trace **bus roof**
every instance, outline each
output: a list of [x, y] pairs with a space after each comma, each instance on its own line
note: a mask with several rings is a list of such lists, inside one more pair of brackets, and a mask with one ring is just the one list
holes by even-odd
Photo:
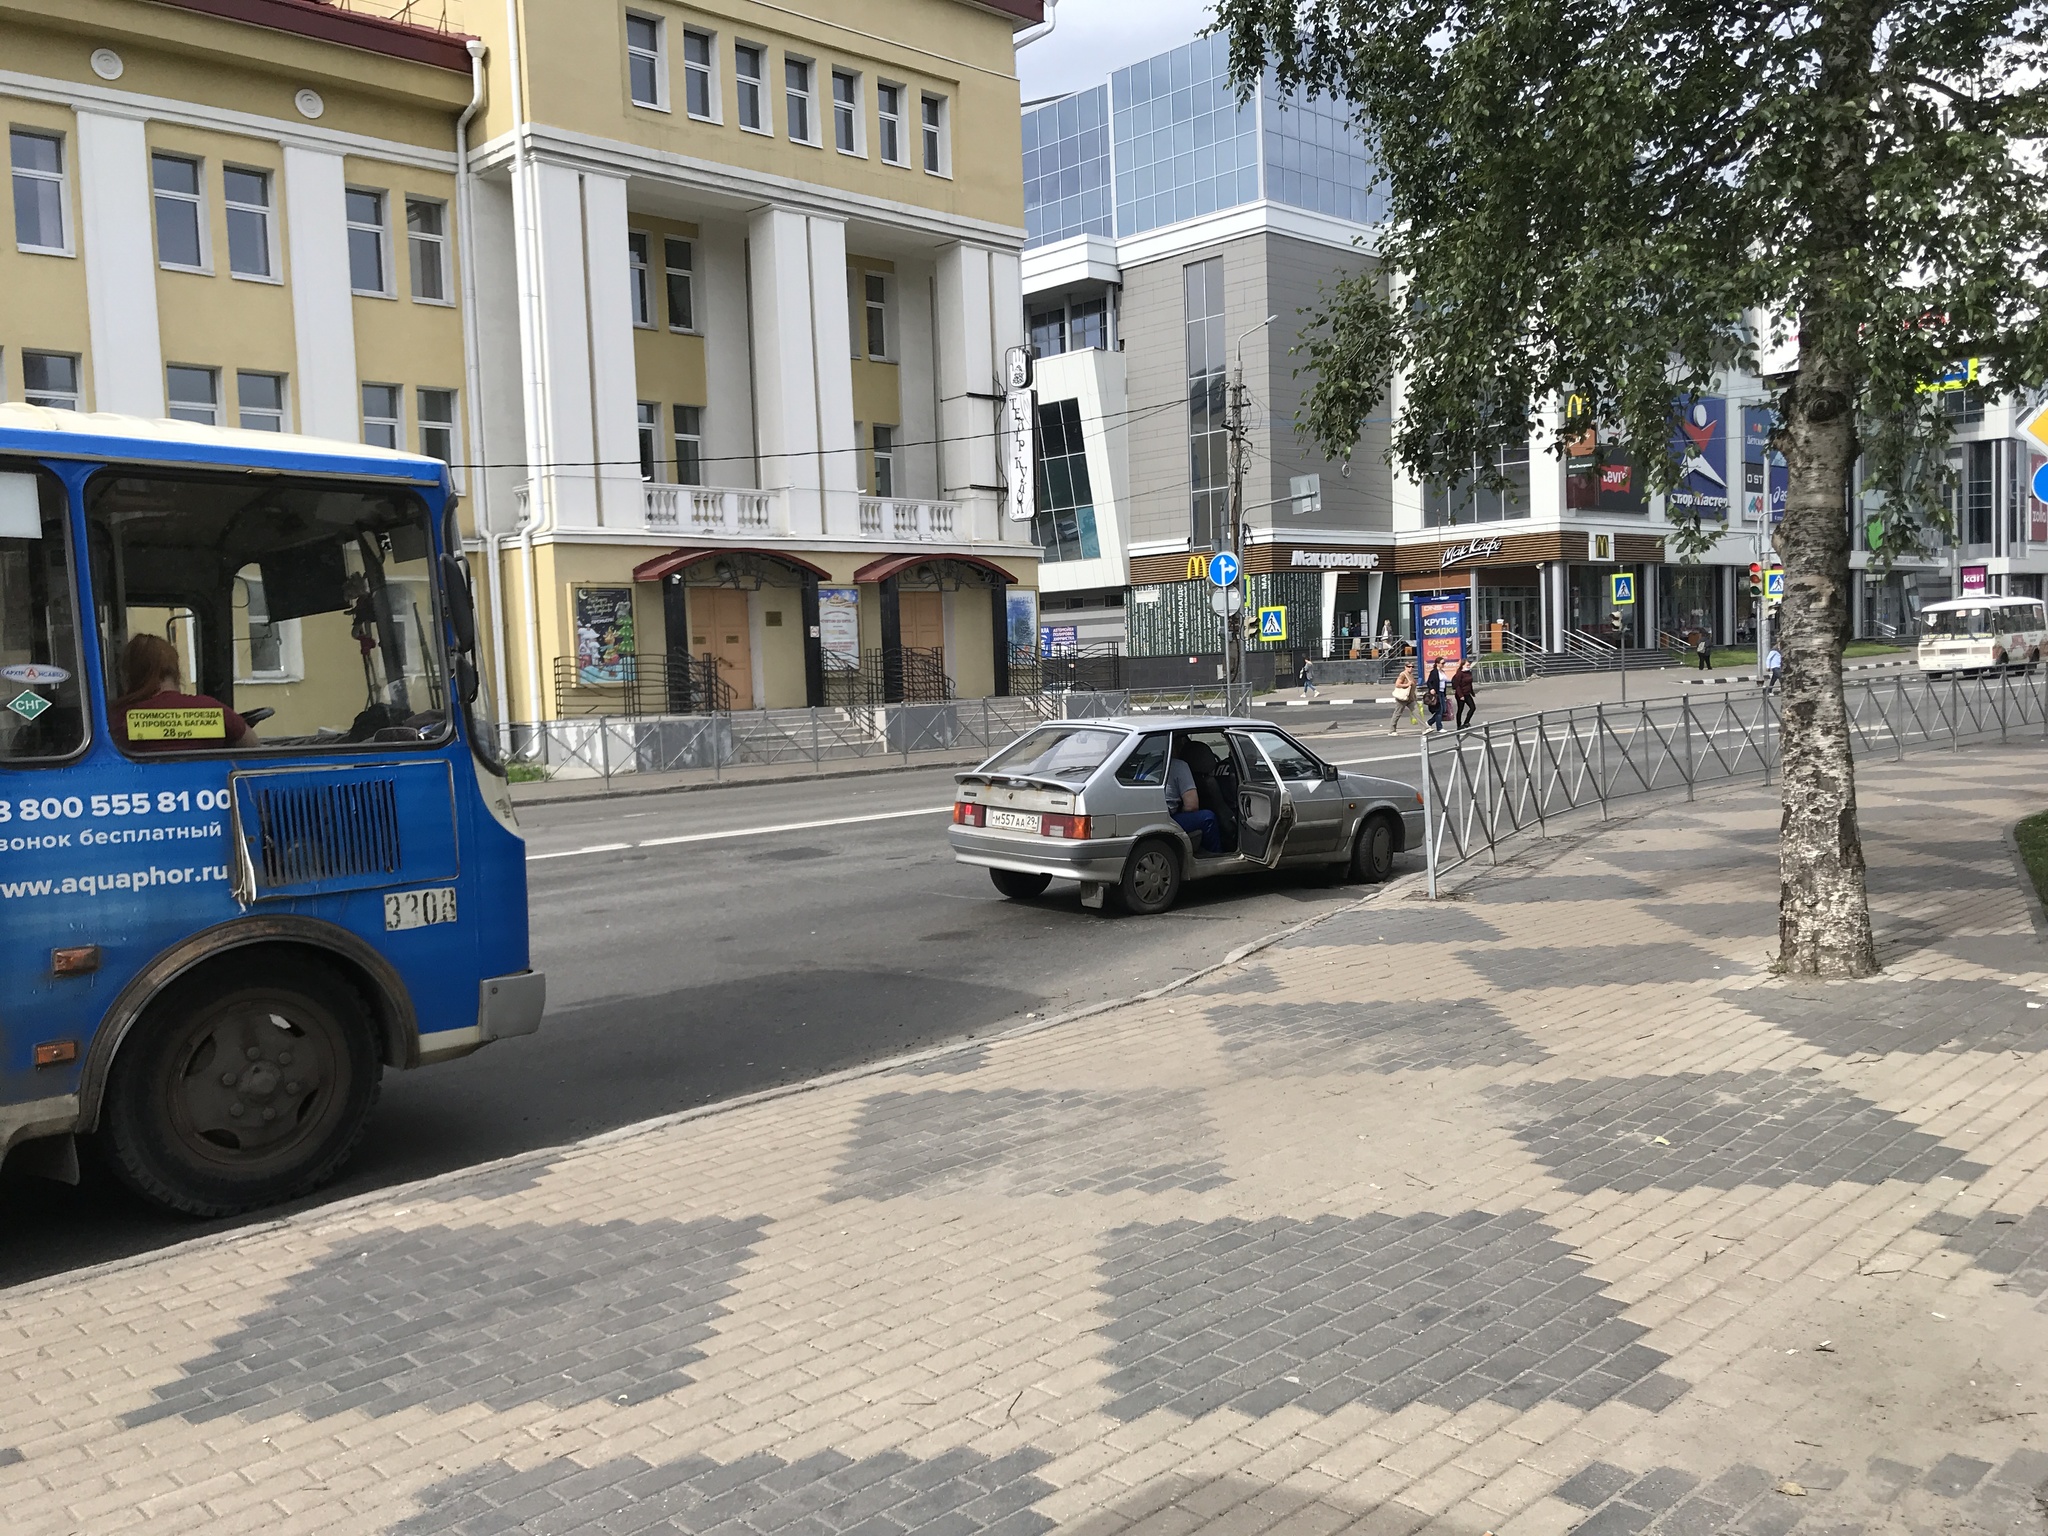
[[1987, 595], [1940, 601], [1923, 605], [1919, 612], [1923, 613], [1965, 610], [1979, 608], [2042, 603], [2040, 597]]
[[205, 465], [375, 477], [430, 484], [443, 484], [445, 468], [437, 459], [370, 446], [299, 435], [205, 426], [172, 420], [153, 420], [111, 413], [83, 413], [22, 404], [0, 404], [0, 452], [52, 458]]

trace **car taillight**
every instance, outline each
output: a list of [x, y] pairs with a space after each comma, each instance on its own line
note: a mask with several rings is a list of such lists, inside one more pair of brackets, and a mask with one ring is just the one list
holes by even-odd
[[1087, 839], [1090, 833], [1088, 816], [1068, 816], [1047, 814], [1042, 818], [1041, 833], [1046, 836], [1073, 839]]
[[953, 824], [978, 827], [983, 825], [983, 808], [979, 805], [966, 802], [955, 802], [953, 809]]

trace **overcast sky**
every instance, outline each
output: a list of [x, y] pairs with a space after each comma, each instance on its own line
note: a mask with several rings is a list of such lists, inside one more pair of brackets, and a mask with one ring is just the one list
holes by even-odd
[[1190, 41], [1213, 17], [1213, 0], [1060, 0], [1054, 34], [1025, 48], [1018, 57], [1023, 97], [1026, 101], [1101, 83], [1111, 70]]

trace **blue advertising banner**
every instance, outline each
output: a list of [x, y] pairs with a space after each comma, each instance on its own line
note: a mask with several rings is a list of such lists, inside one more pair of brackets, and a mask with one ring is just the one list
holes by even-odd
[[1680, 475], [1668, 501], [1674, 511], [1706, 520], [1725, 521], [1729, 515], [1729, 495], [1727, 439], [1727, 401], [1722, 398], [1709, 396], [1677, 401], [1674, 408], [1675, 431], [1671, 443], [1672, 452], [1680, 461]]
[[1767, 512], [1771, 522], [1783, 521], [1789, 483], [1789, 473], [1785, 458], [1770, 448], [1768, 439], [1778, 423], [1776, 413], [1768, 408], [1749, 407], [1744, 409], [1744, 446], [1742, 514], [1746, 521], [1761, 522]]
[[1441, 595], [1437, 596], [1418, 596], [1414, 603], [1418, 655], [1424, 668], [1437, 661], [1452, 665], [1464, 658], [1468, 650], [1469, 627], [1468, 614], [1470, 599], [1468, 595]]

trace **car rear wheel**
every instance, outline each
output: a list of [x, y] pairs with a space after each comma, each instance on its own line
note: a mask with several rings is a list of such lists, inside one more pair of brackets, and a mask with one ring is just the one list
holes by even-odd
[[147, 1200], [186, 1214], [205, 1217], [232, 1215], [307, 1193], [331, 1177], [355, 1148], [378, 1096], [381, 1066], [364, 1010], [353, 988], [323, 965], [212, 966], [181, 980], [150, 1006], [114, 1060], [101, 1125], [115, 1174]]
[[1033, 898], [1043, 893], [1050, 883], [1052, 877], [1042, 873], [1029, 873], [996, 868], [990, 870], [991, 881], [1003, 896], [1012, 900], [1023, 900]]
[[1169, 910], [1177, 899], [1182, 880], [1180, 856], [1177, 849], [1163, 839], [1152, 839], [1140, 843], [1127, 860], [1119, 885], [1119, 892], [1125, 909], [1137, 915], [1155, 915]]
[[1361, 826], [1354, 840], [1349, 868], [1350, 879], [1360, 883], [1382, 883], [1392, 876], [1396, 842], [1391, 822], [1384, 816], [1372, 816]]

